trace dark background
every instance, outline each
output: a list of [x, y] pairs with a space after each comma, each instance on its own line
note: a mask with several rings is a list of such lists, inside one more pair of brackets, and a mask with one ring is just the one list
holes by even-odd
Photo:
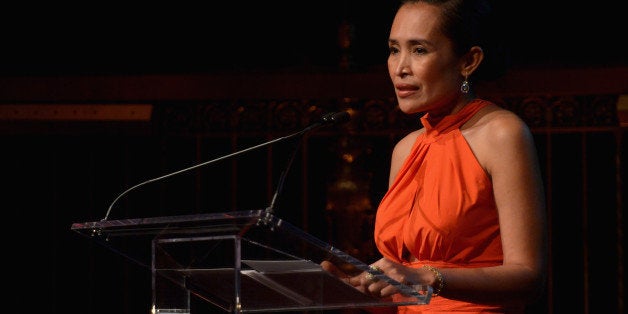
[[[337, 36], [340, 23], [346, 20], [356, 28], [351, 52], [358, 67], [367, 67], [385, 64], [387, 53], [386, 38], [398, 1], [345, 1], [215, 1], [198, 4], [155, 4], [146, 5], [109, 3], [93, 6], [48, 4], [24, 7], [6, 7], [1, 22], [1, 43], [0, 74], [9, 75], [122, 74], [234, 71], [317, 70], [335, 68], [338, 62]], [[601, 1], [581, 3], [572, 1], [496, 1], [496, 7], [506, 22], [498, 29], [510, 47], [514, 67], [543, 67], [598, 66], [627, 64], [628, 49], [623, 42], [627, 28], [619, 1]]]
[[[253, 77], [260, 72], [327, 73], [337, 71], [340, 52], [336, 41], [340, 23], [347, 20], [355, 26], [355, 36], [351, 52], [355, 62], [354, 72], [383, 69], [387, 54], [386, 39], [397, 1], [212, 1], [194, 5], [165, 3], [65, 5], [57, 3], [23, 6], [7, 5], [0, 20], [0, 73], [3, 77], [66, 77], [82, 75], [111, 75], [114, 81], [127, 74], [226, 73], [241, 72]], [[2, 168], [4, 209], [8, 218], [3, 234], [12, 304], [42, 311], [72, 313], [146, 313], [150, 298], [150, 275], [145, 269], [69, 231], [71, 222], [100, 220], [119, 191], [140, 181], [231, 152], [232, 137], [173, 130], [174, 135], [143, 125], [96, 124], [41, 122], [2, 123]], [[616, 149], [626, 150], [625, 131], [617, 136], [614, 129], [585, 133], [574, 129], [565, 131], [541, 130], [537, 141], [541, 156], [554, 171], [547, 179], [552, 193], [555, 279], [552, 283], [555, 299], [543, 300], [532, 309], [542, 313], [588, 313], [588, 308], [618, 307], [615, 266], [620, 249], [612, 209], [617, 207], [614, 186]], [[552, 73], [552, 69], [627, 66], [628, 50], [624, 42], [627, 28], [620, 1], [575, 2], [571, 1], [498, 1], [507, 22], [500, 31], [510, 45], [513, 67], [548, 69], [537, 73]], [[172, 209], [219, 208], [229, 203], [229, 183], [199, 192], [197, 187], [221, 181], [227, 174], [203, 173], [194, 177], [185, 176], [134, 192], [116, 206], [112, 218], [149, 216], [171, 213]], [[242, 161], [242, 176], [259, 172], [257, 176], [240, 178], [238, 187], [246, 197], [237, 197], [238, 208], [248, 209], [267, 204], [267, 194], [276, 184], [258, 166], [269, 162], [257, 155]], [[323, 138], [310, 147], [310, 173], [312, 217], [324, 206], [320, 187], [332, 172], [333, 153], [326, 150], [333, 136]], [[385, 189], [387, 161], [393, 138], [390, 134], [364, 135], [366, 139], [378, 141], [370, 166], [378, 175], [374, 180], [375, 202]], [[289, 210], [300, 206], [300, 179], [291, 176], [279, 216], [298, 224], [300, 216]], [[196, 117], [194, 104], [155, 98], [155, 109], [170, 106], [190, 113], [172, 117]], [[258, 130], [254, 136], [238, 140], [241, 149], [278, 135]], [[99, 102], [103, 99], [89, 99], [91, 85], [81, 85], [79, 102]], [[539, 104], [540, 109], [560, 108], [550, 92]], [[285, 161], [277, 152], [273, 172], [281, 169]], [[166, 114], [152, 123], [167, 127]], [[316, 231], [318, 221], [311, 217], [309, 229]], [[250, 101], [247, 110], [255, 112], [257, 103]], [[299, 175], [299, 159], [290, 174]], [[4, 97], [0, 101], [14, 105], [15, 99]], [[576, 99], [575, 103], [589, 104], [587, 100]], [[59, 92], [69, 94], [73, 85]], [[619, 145], [615, 136], [625, 138]], [[117, 95], [114, 83], [110, 94]], [[202, 99], [204, 106], [214, 101]], [[186, 127], [187, 121], [174, 121]], [[332, 109], [343, 104], [330, 103]]]

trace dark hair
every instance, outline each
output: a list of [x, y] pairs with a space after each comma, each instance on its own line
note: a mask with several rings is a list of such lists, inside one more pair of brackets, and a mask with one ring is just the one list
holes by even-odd
[[510, 63], [509, 53], [499, 31], [503, 25], [499, 21], [498, 16], [489, 0], [402, 0], [401, 4], [424, 2], [442, 8], [441, 32], [453, 42], [455, 53], [461, 56], [473, 46], [480, 46], [485, 54], [484, 59], [477, 70], [473, 73], [474, 80], [493, 80], [505, 74]]

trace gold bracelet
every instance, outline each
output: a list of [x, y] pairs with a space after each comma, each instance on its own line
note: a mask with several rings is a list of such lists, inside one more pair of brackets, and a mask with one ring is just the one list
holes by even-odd
[[438, 287], [434, 289], [433, 293], [433, 297], [437, 297], [441, 292], [445, 285], [445, 283], [441, 272], [436, 268], [429, 265], [424, 265], [422, 268], [426, 269], [430, 271], [434, 274], [435, 278], [435, 283], [439, 282], [438, 283]]

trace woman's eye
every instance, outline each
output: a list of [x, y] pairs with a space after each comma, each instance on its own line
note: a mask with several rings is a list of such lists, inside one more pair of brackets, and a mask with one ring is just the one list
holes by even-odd
[[391, 54], [395, 54], [399, 52], [399, 51], [396, 47], [390, 46], [389, 49], [389, 53]]
[[414, 48], [413, 52], [417, 54], [422, 54], [426, 53], [426, 49], [425, 49], [421, 47], [417, 47], [415, 48]]

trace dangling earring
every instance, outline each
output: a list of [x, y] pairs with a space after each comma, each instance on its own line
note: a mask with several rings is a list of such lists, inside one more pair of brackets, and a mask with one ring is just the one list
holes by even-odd
[[468, 80], [468, 75], [465, 75], [465, 77], [464, 81], [463, 81], [460, 89], [462, 93], [467, 94], [470, 90], [470, 84]]

